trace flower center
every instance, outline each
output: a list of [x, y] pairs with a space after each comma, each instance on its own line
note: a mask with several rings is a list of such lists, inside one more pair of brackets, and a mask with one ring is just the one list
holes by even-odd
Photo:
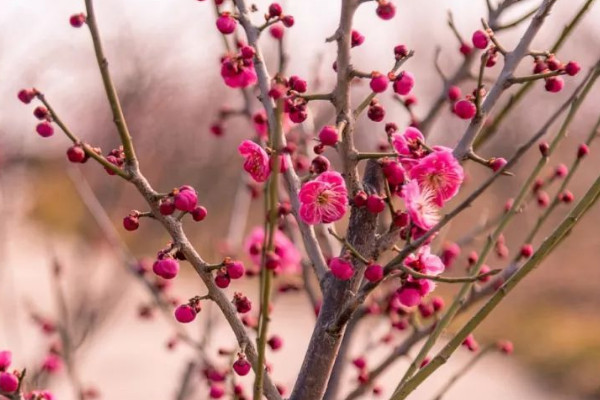
[[320, 205], [325, 205], [329, 203], [330, 201], [331, 192], [329, 190], [325, 190], [319, 194], [317, 198], [317, 203]]

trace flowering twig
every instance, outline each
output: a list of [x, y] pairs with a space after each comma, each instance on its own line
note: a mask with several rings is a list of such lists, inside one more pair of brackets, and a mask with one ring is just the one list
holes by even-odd
[[[574, 101], [578, 100], [582, 89], [589, 81], [593, 72], [592, 70], [569, 98], [554, 112], [539, 130], [527, 142], [520, 146], [504, 167], [499, 170], [485, 181], [462, 202], [451, 211], [444, 216], [438, 223], [417, 240], [413, 241], [410, 245], [405, 246], [400, 253], [385, 266], [385, 274], [392, 273], [403, 260], [433, 235], [450, 222], [455, 217], [468, 207], [501, 175], [503, 171], [513, 166], [540, 138], [544, 136], [552, 125], [558, 118]], [[352, 314], [373, 290], [378, 286], [377, 283], [368, 283], [362, 287], [355, 297], [343, 306], [336, 320], [329, 328], [335, 331], [350, 318]]]
[[436, 356], [412, 378], [397, 390], [392, 396], [390, 400], [399, 400], [404, 399], [429, 376], [442, 365], [463, 341], [506, 296], [524, 278], [549, 254], [565, 239], [584, 214], [593, 206], [600, 197], [600, 177], [598, 177], [577, 205], [554, 231], [541, 245], [535, 253], [488, 301], [460, 330]]
[[[528, 82], [521, 86], [518, 91], [511, 95], [508, 101], [499, 112], [495, 114], [491, 124], [485, 127], [479, 135], [475, 139], [473, 143], [474, 150], [480, 147], [495, 134], [502, 123], [509, 114], [520, 102], [533, 86], [533, 82]], [[586, 1], [567, 25], [564, 27], [559, 36], [550, 49], [548, 53], [556, 53], [562, 46], [566, 40], [574, 30], [587, 12], [595, 0], [586, 0]], [[493, 25], [490, 20], [491, 27]]]
[[[492, 249], [498, 238], [513, 217], [528, 192], [531, 185], [546, 163], [548, 157], [541, 157], [521, 188], [510, 209], [506, 212], [493, 232], [488, 238], [483, 248], [480, 253], [477, 261], [471, 268], [474, 274], [478, 273], [486, 260], [487, 256]], [[472, 283], [465, 283], [456, 296], [453, 302], [448, 308], [434, 330], [430, 335], [417, 356], [413, 361], [397, 387], [396, 392], [399, 392], [427, 355], [443, 331], [448, 325], [456, 314], [465, 298], [472, 288]], [[562, 138], [584, 99], [594, 85], [600, 71], [600, 64], [593, 69], [590, 78], [583, 89], [581, 96], [574, 101], [562, 126], [550, 146], [550, 150], [548, 154], [551, 154]]]
[[457, 159], [463, 159], [467, 153], [471, 150], [474, 140], [481, 130], [487, 115], [493, 107], [505, 89], [508, 81], [511, 77], [519, 63], [526, 54], [533, 39], [541, 27], [546, 17], [550, 12], [556, 0], [544, 0], [523, 36], [514, 50], [507, 53], [505, 57], [505, 63], [498, 79], [487, 95], [485, 101], [482, 103], [480, 116], [472, 119], [471, 123], [458, 143], [452, 152]]

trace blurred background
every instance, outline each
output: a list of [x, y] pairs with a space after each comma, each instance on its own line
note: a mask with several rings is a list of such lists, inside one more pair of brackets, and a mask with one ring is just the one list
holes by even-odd
[[[42, 91], [66, 124], [84, 140], [107, 151], [119, 145], [87, 30], [71, 28], [68, 16], [84, 11], [83, 1], [0, 0], [0, 342], [0, 348], [13, 350], [16, 366], [27, 366], [62, 399], [74, 399], [73, 380], [86, 388], [98, 388], [103, 398], [142, 399], [174, 398], [192, 354], [183, 342], [169, 349], [175, 331], [171, 322], [156, 310], [148, 311], [151, 295], [128, 270], [123, 245], [137, 258], [152, 258], [170, 239], [157, 224], [145, 219], [136, 234], [123, 231], [120, 220], [132, 209], [146, 210], [138, 193], [91, 162], [75, 167], [66, 161], [67, 138], [57, 132], [50, 140], [37, 136], [31, 106], [23, 106], [15, 96], [20, 89], [34, 87]], [[219, 74], [219, 59], [224, 53], [223, 42], [214, 25], [215, 15], [212, 1], [176, 0], [98, 0], [96, 10], [105, 49], [144, 173], [158, 191], [168, 191], [183, 184], [193, 184], [209, 214], [205, 222], [185, 226], [190, 238], [204, 259], [217, 262], [224, 252], [244, 258], [238, 242], [261, 221], [262, 200], [251, 201], [248, 221], [230, 221], [235, 201], [248, 201], [248, 195], [239, 194], [241, 160], [235, 151], [240, 139], [253, 137], [255, 131], [244, 117], [227, 119], [222, 137], [216, 137], [209, 132], [222, 107], [239, 108], [244, 104], [239, 92], [226, 87]], [[600, 235], [598, 229], [599, 210], [595, 208], [548, 260], [516, 289], [475, 333], [482, 344], [510, 338], [515, 344], [515, 357], [489, 356], [449, 393], [447, 399], [573, 399], [600, 398]], [[367, 37], [363, 45], [352, 50], [353, 64], [362, 71], [387, 70], [393, 65], [393, 46], [404, 43], [417, 54], [403, 67], [415, 75], [416, 116], [423, 117], [443, 86], [433, 64], [436, 47], [441, 45], [440, 66], [450, 76], [461, 61], [458, 44], [446, 23], [448, 10], [452, 10], [458, 30], [468, 39], [487, 13], [484, 1], [462, 0], [396, 1], [398, 15], [389, 22], [376, 17], [374, 4], [364, 4], [357, 13], [355, 28]], [[340, 1], [282, 1], [284, 11], [295, 16], [295, 26], [285, 31], [284, 44], [290, 59], [288, 72], [309, 80], [309, 92], [325, 92], [334, 86], [335, 45], [323, 41], [336, 30]], [[286, 343], [280, 351], [269, 354], [275, 380], [291, 390], [315, 319], [305, 294], [295, 293], [277, 298], [273, 327]], [[479, 151], [483, 157], [506, 157], [535, 132], [584, 77], [567, 78], [563, 93], [549, 94], [539, 82], [490, 142]], [[456, 240], [499, 213], [508, 199], [515, 195], [537, 158], [537, 148], [514, 169], [515, 176], [503, 178], [445, 231], [442, 239]], [[585, 71], [599, 58], [600, 9], [595, 3], [557, 56], [561, 61], [577, 60]], [[64, 314], [80, 325], [80, 344], [71, 364], [56, 371], [41, 371], [55, 340], [43, 322], [59, 319]], [[571, 164], [578, 147], [598, 117], [600, 92], [596, 86], [544, 174], [551, 175], [559, 163]], [[234, 339], [218, 312], [208, 305], [189, 335], [207, 340], [214, 357], [218, 346], [234, 349]], [[559, 1], [534, 43], [536, 49], [547, 49], [585, 1]], [[429, 143], [453, 146], [467, 124], [451, 115], [449, 103], [432, 126]], [[505, 231], [506, 243], [513, 254], [541, 212], [533, 203]], [[446, 380], [472, 356], [463, 348], [414, 398], [429, 399]], [[600, 171], [600, 160], [595, 147], [569, 188], [578, 198]], [[360, 118], [356, 146], [370, 152], [385, 136], [383, 125]], [[168, 293], [182, 300], [204, 292], [192, 269], [186, 267]], [[387, 111], [385, 120], [405, 127], [411, 120], [404, 107], [388, 96], [379, 96]], [[331, 107], [311, 107], [313, 125], [305, 124], [304, 129], [312, 132], [334, 120]], [[368, 337], [385, 334], [387, 326], [379, 326], [358, 332], [350, 356], [361, 354]], [[267, 33], [261, 41], [271, 70], [275, 69], [277, 44]], [[481, 166], [468, 164], [470, 179], [465, 194], [490, 173]], [[526, 23], [499, 35], [504, 46], [512, 49], [525, 28]], [[401, 361], [380, 381], [387, 395], [405, 366]], [[454, 269], [462, 276], [468, 252], [480, 249], [484, 238], [464, 247]], [[537, 1], [523, 1], [505, 16], [507, 23], [537, 5]], [[118, 240], [106, 240], [112, 233], [97, 227], [105, 212], [116, 228]], [[563, 217], [569, 207], [557, 211], [535, 244]], [[234, 289], [256, 297], [257, 281], [249, 281]], [[366, 85], [357, 84], [354, 93], [356, 104], [368, 92]], [[492, 268], [506, 266], [507, 261], [491, 256], [487, 262]], [[357, 384], [353, 370], [344, 378], [349, 390]], [[450, 300], [454, 288], [441, 285], [438, 292]], [[257, 0], [257, 21], [269, 2]], [[368, 354], [375, 360], [384, 356], [385, 347]], [[103, 211], [89, 213], [96, 196]], [[519, 68], [522, 75], [530, 73], [530, 59]], [[466, 94], [475, 87], [474, 81], [460, 85]], [[501, 63], [487, 72], [492, 79], [501, 70]], [[207, 398], [207, 388], [201, 387], [194, 398]], [[295, 283], [296, 277], [282, 277], [279, 284]], [[60, 266], [60, 279], [54, 279], [57, 262]], [[70, 308], [64, 313], [62, 296]]]

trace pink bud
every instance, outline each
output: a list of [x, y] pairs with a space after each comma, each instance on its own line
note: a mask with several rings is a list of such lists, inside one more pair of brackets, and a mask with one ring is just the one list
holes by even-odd
[[191, 213], [194, 221], [198, 222], [202, 221], [206, 218], [207, 214], [207, 210], [205, 207], [201, 206], [197, 206]]
[[280, 24], [275, 24], [274, 26], [273, 24], [269, 30], [269, 31], [272, 37], [278, 40], [281, 40], [283, 37], [284, 33], [284, 29], [282, 25]]
[[368, 108], [367, 115], [369, 119], [375, 122], [379, 122], [383, 120], [385, 116], [385, 111], [384, 107], [380, 104], [378, 103], [374, 103], [376, 104], [373, 104]]
[[378, 282], [383, 279], [383, 273], [384, 275], [383, 267], [377, 264], [373, 264], [368, 266], [365, 270], [364, 275], [367, 280], [371, 282]]
[[379, 1], [378, 5], [376, 9], [376, 13], [380, 18], [384, 20], [388, 20], [392, 19], [395, 15], [396, 10], [394, 4], [386, 0], [379, 0]]
[[480, 49], [484, 49], [488, 46], [489, 40], [488, 35], [484, 32], [480, 30], [478, 30], [473, 33], [472, 38], [473, 46], [476, 48]]
[[490, 166], [494, 172], [497, 172], [507, 164], [507, 160], [503, 158], [495, 158], [491, 161]]
[[243, 263], [239, 261], [233, 261], [225, 264], [226, 269], [228, 274], [231, 279], [237, 279], [241, 278], [244, 274], [245, 270]]
[[508, 355], [512, 354], [514, 350], [514, 346], [512, 342], [510, 341], [505, 341], [507, 340], [503, 341], [499, 341], [497, 345], [501, 352]]
[[217, 18], [216, 25], [219, 31], [223, 34], [230, 34], [234, 32], [237, 25], [236, 19], [231, 16], [229, 12], [224, 12]]
[[589, 154], [590, 151], [588, 145], [584, 143], [583, 143], [578, 147], [577, 156], [578, 158], [582, 158]]
[[555, 176], [561, 178], [565, 177], [568, 173], [568, 167], [564, 164], [560, 164], [556, 167], [555, 172]]
[[393, 86], [394, 92], [400, 95], [408, 95], [414, 87], [415, 82], [414, 77], [411, 73], [404, 71], [394, 80]]
[[251, 369], [251, 364], [246, 360], [245, 356], [241, 356], [234, 362], [233, 367], [233, 369], [237, 375], [242, 376], [244, 376], [248, 374]]
[[547, 207], [550, 201], [548, 194], [544, 191], [540, 190], [537, 195], [537, 199], [536, 199], [539, 206], [543, 208]]
[[273, 3], [268, 7], [269, 16], [274, 17], [278, 17], [283, 13], [281, 5], [278, 3]]
[[39, 106], [34, 109], [33, 113], [36, 118], [40, 120], [44, 120], [45, 119], [49, 116], [49, 112], [46, 107], [42, 106]]
[[75, 28], [78, 28], [82, 26], [86, 22], [86, 18], [85, 14], [81, 13], [77, 14], [75, 14], [70, 17], [69, 21], [71, 26]]
[[366, 206], [367, 202], [368, 195], [363, 191], [362, 190], [358, 192], [357, 193], [353, 198], [353, 202], [356, 207], [362, 207]]
[[227, 288], [230, 284], [231, 280], [227, 273], [219, 271], [218, 271], [215, 277], [215, 282], [216, 286], [222, 289], [223, 289]]
[[171, 197], [164, 199], [160, 202], [159, 209], [160, 213], [163, 215], [167, 216], [173, 214], [175, 210], [175, 205]]
[[374, 72], [373, 71], [372, 76], [370, 83], [370, 88], [376, 93], [381, 93], [385, 91], [387, 89], [389, 81], [387, 77], [387, 76], [384, 75], [378, 72]]
[[2, 372], [0, 375], [0, 391], [6, 393], [14, 393], [18, 388], [19, 384], [19, 380], [14, 374], [6, 372]]
[[564, 85], [564, 82], [562, 78], [558, 76], [554, 76], [556, 77], [551, 77], [547, 79], [546, 78], [545, 87], [546, 91], [553, 93], [556, 93], [561, 91]]
[[43, 137], [49, 137], [53, 135], [54, 131], [53, 127], [50, 122], [46, 121], [43, 121], [36, 126], [36, 130], [39, 135]]
[[432, 305], [435, 312], [441, 311], [444, 308], [445, 304], [443, 298], [439, 297], [434, 297], [432, 300]]
[[359, 46], [364, 42], [365, 38], [361, 33], [355, 30], [352, 30], [351, 35], [351, 47], [355, 47]]
[[323, 127], [319, 133], [319, 138], [322, 144], [328, 146], [334, 146], [337, 144], [338, 140], [338, 134], [337, 129], [333, 126], [327, 125]]
[[283, 23], [285, 27], [289, 28], [293, 26], [295, 22], [294, 17], [291, 15], [287, 15], [282, 18], [282, 23]]
[[392, 161], [385, 164], [382, 169], [385, 176], [388, 181], [391, 185], [399, 185], [404, 183], [405, 177], [405, 173], [400, 163], [395, 161]]
[[565, 72], [570, 76], [574, 76], [578, 74], [581, 69], [580, 65], [577, 62], [573, 61], [569, 61], [565, 67]]
[[361, 370], [365, 368], [367, 364], [366, 360], [365, 358], [361, 356], [362, 357], [358, 357], [352, 360], [353, 365], [359, 369]]
[[459, 99], [462, 95], [461, 89], [457, 86], [451, 86], [448, 90], [448, 99], [453, 102]]
[[222, 398], [225, 393], [225, 391], [222, 386], [217, 384], [213, 384], [210, 388], [209, 393], [209, 397], [212, 399], [218, 399]]
[[68, 148], [66, 153], [69, 161], [75, 163], [82, 163], [86, 161], [86, 156], [85, 152], [82, 147], [78, 145], [75, 145]]
[[368, 211], [372, 213], [377, 214], [381, 212], [385, 209], [385, 202], [379, 195], [374, 194], [372, 195], [368, 196], [366, 206]]
[[250, 311], [251, 309], [251, 303], [249, 299], [244, 295], [238, 292], [236, 292], [233, 299], [233, 303], [237, 310], [240, 314], [244, 314]]
[[174, 204], [176, 209], [183, 211], [192, 212], [195, 208], [197, 204], [197, 196], [196, 191], [192, 188], [188, 186], [181, 186], [177, 192], [174, 197]]
[[522, 246], [521, 251], [521, 256], [525, 258], [530, 258], [533, 253], [533, 246], [530, 244], [526, 244]]
[[280, 349], [283, 345], [283, 340], [277, 335], [273, 335], [267, 342], [267, 343], [272, 350], [275, 351]]
[[539, 150], [543, 157], [547, 157], [549, 153], [550, 147], [548, 143], [549, 142], [544, 141], [539, 144]]
[[173, 258], [168, 257], [162, 259], [156, 260], [153, 265], [153, 272], [157, 275], [165, 279], [172, 279], [178, 275], [179, 269], [179, 263]]
[[409, 52], [407, 47], [405, 45], [401, 44], [394, 47], [394, 54], [396, 59], [398, 60], [408, 56]]
[[462, 99], [464, 100], [457, 101], [454, 105], [454, 112], [459, 118], [464, 119], [470, 119], [474, 117], [476, 113], [476, 108], [475, 104], [471, 101]]
[[136, 215], [127, 215], [123, 220], [123, 225], [126, 230], [130, 231], [134, 231], [138, 229], [139, 227], [139, 217]]
[[460, 47], [459, 48], [460, 53], [464, 55], [464, 56], [468, 56], [472, 51], [472, 49], [469, 45], [465, 43], [461, 43]]
[[25, 104], [29, 104], [35, 97], [37, 92], [33, 89], [23, 89], [18, 92], [18, 99]]
[[329, 263], [329, 267], [334, 277], [341, 280], [348, 280], [353, 277], [354, 272], [351, 263], [343, 259], [338, 257], [333, 257]]
[[178, 306], [175, 310], [174, 313], [176, 320], [181, 323], [190, 323], [195, 319], [197, 314], [194, 308], [187, 304], [183, 304]]
[[559, 200], [566, 204], [567, 204], [571, 203], [574, 199], [574, 197], [573, 193], [568, 190], [564, 190], [563, 192], [559, 194]]
[[12, 361], [12, 353], [9, 351], [0, 351], [0, 371], [4, 371], [5, 370], [11, 365]]

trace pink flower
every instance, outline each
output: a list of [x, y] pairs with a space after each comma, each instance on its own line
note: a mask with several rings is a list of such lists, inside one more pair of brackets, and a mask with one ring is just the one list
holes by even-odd
[[392, 136], [392, 143], [395, 149], [400, 155], [409, 156], [413, 156], [413, 151], [420, 147], [419, 143], [425, 141], [423, 134], [416, 128], [412, 127], [408, 127], [402, 135], [397, 133]]
[[252, 60], [250, 59], [226, 57], [222, 60], [221, 69], [221, 75], [223, 78], [226, 85], [233, 88], [242, 88], [254, 85], [257, 81], [257, 77]]
[[443, 148], [440, 148], [419, 160], [420, 161], [409, 170], [410, 178], [416, 180], [423, 192], [426, 188], [434, 192], [434, 201], [440, 208], [447, 201], [457, 194], [464, 179], [464, 174], [463, 169], [459, 163], [454, 157], [450, 151]]
[[433, 201], [435, 194], [429, 187], [421, 188], [416, 180], [411, 180], [402, 187], [401, 196], [403, 198], [406, 208], [406, 210], [412, 222], [418, 227], [424, 230], [430, 230], [439, 220], [439, 209]]
[[443, 272], [445, 268], [443, 261], [436, 255], [431, 253], [431, 248], [427, 245], [419, 248], [416, 254], [410, 254], [404, 261], [404, 265], [418, 272], [424, 273], [424, 274], [436, 276]]
[[[278, 268], [279, 272], [291, 274], [300, 273], [300, 268], [301, 254], [292, 242], [280, 231], [276, 229], [274, 237], [274, 252], [279, 258], [278, 262], [279, 266]], [[250, 258], [255, 265], [260, 265], [262, 260], [262, 248], [264, 241], [264, 227], [256, 227], [251, 232], [246, 240], [244, 247]]]
[[305, 183], [302, 187], [299, 193], [299, 197], [301, 204], [299, 212], [300, 217], [305, 223], [313, 225], [319, 223], [330, 223], [338, 220], [342, 218], [346, 211], [348, 203], [346, 186], [342, 176], [338, 172], [332, 171], [328, 171], [318, 176], [315, 180]]
[[409, 276], [409, 277], [402, 287], [399, 288], [396, 293], [401, 304], [407, 307], [412, 307], [421, 303], [421, 299], [435, 289], [435, 282], [424, 279], [414, 279]]
[[270, 172], [270, 168], [269, 157], [264, 149], [257, 144], [249, 140], [244, 140], [238, 148], [238, 153], [245, 158], [244, 166], [244, 170], [250, 174], [255, 181], [259, 182], [263, 182], [268, 179]]

